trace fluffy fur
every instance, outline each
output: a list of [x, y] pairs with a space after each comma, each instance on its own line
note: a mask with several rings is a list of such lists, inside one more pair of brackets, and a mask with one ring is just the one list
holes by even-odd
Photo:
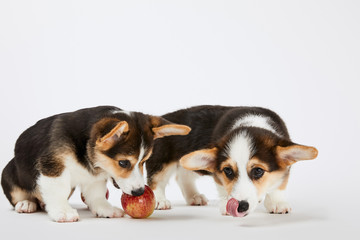
[[121, 209], [112, 206], [105, 200], [107, 179], [112, 178], [115, 186], [132, 195], [141, 195], [144, 191], [143, 166], [152, 153], [154, 139], [160, 138], [171, 135], [187, 135], [191, 129], [183, 125], [174, 124], [162, 118], [143, 114], [138, 112], [128, 112], [112, 106], [100, 106], [57, 115], [41, 120], [21, 134], [15, 145], [15, 156], [3, 170], [1, 183], [6, 196], [17, 212], [22, 213], [34, 212], [40, 207], [44, 207], [52, 220], [59, 222], [69, 222], [78, 221], [79, 217], [78, 212], [69, 205], [68, 200], [75, 187], [79, 186], [89, 208], [97, 217], [120, 217], [124, 215]]
[[285, 198], [285, 190], [290, 170], [290, 166], [294, 163], [301, 160], [313, 159], [318, 155], [315, 148], [296, 144], [291, 141], [285, 124], [277, 114], [267, 109], [255, 107], [197, 106], [167, 114], [163, 117], [175, 123], [187, 125], [192, 128], [191, 134], [183, 137], [174, 136], [164, 139], [157, 140], [152, 155], [147, 162], [148, 183], [155, 193], [157, 200], [157, 209], [168, 209], [172, 206], [165, 196], [165, 187], [171, 175], [176, 172], [177, 176], [177, 181], [188, 204], [203, 205], [207, 203], [206, 197], [198, 192], [194, 183], [196, 173], [212, 175], [217, 185], [220, 197], [220, 210], [222, 214], [228, 214], [226, 210], [226, 203], [231, 198], [235, 198], [239, 203], [238, 211], [240, 216], [245, 216], [256, 208], [257, 204], [265, 197], [265, 205], [269, 212], [276, 213], [286, 213], [291, 210]]

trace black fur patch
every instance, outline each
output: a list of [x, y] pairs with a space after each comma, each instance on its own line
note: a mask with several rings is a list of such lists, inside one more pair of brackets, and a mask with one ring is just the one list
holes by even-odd
[[[272, 146], [264, 146], [261, 137], [264, 135], [276, 144], [282, 141], [289, 141], [289, 135], [284, 122], [277, 114], [267, 109], [256, 107], [238, 107], [216, 106], [198, 106], [181, 110], [163, 115], [164, 118], [175, 123], [187, 125], [193, 129], [188, 136], [173, 136], [155, 141], [153, 153], [146, 165], [148, 175], [148, 185], [157, 184], [153, 182], [154, 176], [170, 163], [178, 161], [183, 156], [189, 153], [200, 149], [218, 147], [216, 163], [216, 171], [221, 172], [220, 164], [227, 159], [226, 152], [226, 147], [233, 137], [243, 131], [247, 131], [250, 136], [254, 139], [254, 146], [256, 150], [254, 154], [268, 163], [273, 171], [278, 168], [274, 156]], [[243, 127], [231, 130], [236, 120], [248, 115], [259, 115], [268, 117], [271, 121], [271, 125], [279, 134], [283, 136], [281, 139], [276, 135], [270, 132], [259, 128]]]
[[[57, 177], [61, 175], [65, 167], [63, 161], [64, 156], [71, 155], [85, 168], [91, 173], [96, 175], [94, 164], [95, 147], [96, 141], [114, 128], [119, 121], [127, 121], [129, 126], [129, 132], [119, 139], [116, 144], [102, 154], [112, 157], [119, 153], [138, 156], [141, 143], [149, 152], [153, 145], [152, 116], [136, 112], [132, 112], [130, 116], [122, 112], [121, 109], [111, 106], [100, 106], [98, 107], [82, 109], [74, 112], [60, 114], [43, 119], [39, 121], [34, 125], [23, 132], [18, 139], [15, 146], [15, 156], [8, 164], [3, 171], [1, 182], [5, 194], [11, 202], [11, 192], [16, 186], [30, 194], [35, 190], [37, 177], [41, 174], [51, 177]], [[102, 120], [109, 118], [115, 121], [106, 121], [107, 124], [101, 125], [96, 124]]]

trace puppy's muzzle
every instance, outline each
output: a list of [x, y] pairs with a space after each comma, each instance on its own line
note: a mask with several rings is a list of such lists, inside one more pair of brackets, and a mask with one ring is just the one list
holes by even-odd
[[144, 194], [145, 188], [137, 188], [139, 189], [132, 190], [131, 193], [132, 196], [142, 196], [140, 195]]

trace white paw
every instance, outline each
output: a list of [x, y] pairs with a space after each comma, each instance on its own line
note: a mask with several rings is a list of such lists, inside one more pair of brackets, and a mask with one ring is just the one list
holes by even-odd
[[49, 210], [48, 213], [51, 219], [57, 222], [75, 222], [79, 220], [79, 215], [77, 211], [77, 210], [70, 208], [60, 210], [60, 209], [53, 210]]
[[31, 213], [36, 211], [37, 210], [37, 206], [36, 203], [33, 202], [28, 200], [22, 200], [24, 201], [19, 201], [15, 206], [15, 211], [19, 213]]
[[266, 198], [264, 203], [265, 207], [269, 213], [282, 214], [286, 214], [291, 212], [291, 208], [289, 204], [285, 201], [276, 202], [272, 201], [268, 198]]
[[171, 204], [169, 200], [165, 199], [164, 200], [160, 200], [156, 202], [156, 206], [155, 209], [160, 210], [166, 210], [171, 209]]
[[124, 212], [122, 209], [115, 207], [111, 206], [110, 204], [106, 202], [106, 203], [95, 205], [97, 206], [92, 206], [91, 210], [93, 214], [97, 216], [97, 217], [110, 218], [119, 218], [124, 216]]
[[230, 215], [227, 211], [226, 209], [227, 205], [227, 200], [220, 200], [219, 205], [219, 209], [221, 214], [226, 216], [229, 215]]
[[207, 205], [208, 201], [208, 199], [204, 196], [206, 195], [200, 194], [195, 194], [192, 198], [187, 200], [187, 202], [189, 205], [193, 205], [200, 206]]

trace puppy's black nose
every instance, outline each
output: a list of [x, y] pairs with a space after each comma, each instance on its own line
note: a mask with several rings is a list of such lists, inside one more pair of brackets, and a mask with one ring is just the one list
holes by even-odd
[[241, 213], [242, 212], [244, 212], [248, 210], [249, 208], [249, 203], [246, 201], [243, 200], [239, 202], [239, 205], [237, 211]]
[[144, 193], [145, 189], [143, 188], [139, 188], [131, 191], [131, 195], [136, 196], [140, 196]]

